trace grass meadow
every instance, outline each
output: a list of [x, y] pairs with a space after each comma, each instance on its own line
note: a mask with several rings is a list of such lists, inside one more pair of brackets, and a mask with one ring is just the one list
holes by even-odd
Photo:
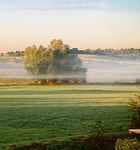
[[135, 85], [68, 85], [38, 86], [32, 85], [34, 86], [0, 86], [0, 149], [3, 149], [9, 146], [14, 145], [20, 145], [29, 143], [34, 141], [47, 143], [53, 140], [66, 140], [73, 137], [87, 135], [95, 131], [94, 126], [97, 120], [102, 120], [107, 132], [115, 134], [127, 134], [128, 124], [131, 114], [128, 110], [129, 106], [128, 102], [130, 97], [132, 97], [140, 91], [139, 87]]

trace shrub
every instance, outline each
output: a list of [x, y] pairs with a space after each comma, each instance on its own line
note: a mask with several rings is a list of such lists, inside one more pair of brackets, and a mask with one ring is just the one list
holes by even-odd
[[130, 111], [133, 112], [133, 115], [130, 121], [130, 128], [135, 128], [136, 129], [140, 128], [140, 95], [136, 95], [134, 98], [130, 98], [131, 103], [130, 101], [131, 108]]
[[140, 140], [139, 142], [136, 138], [134, 139], [118, 139], [116, 142], [115, 146], [115, 150], [140, 150]]

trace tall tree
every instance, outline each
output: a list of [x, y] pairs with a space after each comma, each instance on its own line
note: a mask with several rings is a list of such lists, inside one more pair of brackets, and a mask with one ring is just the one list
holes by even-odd
[[65, 44], [60, 40], [51, 40], [53, 41], [49, 44], [48, 48], [43, 48], [45, 47], [41, 46], [37, 49], [36, 46], [30, 47], [29, 47], [25, 50], [25, 54], [24, 59], [25, 67], [29, 73], [39, 78], [40, 79], [48, 81], [57, 82], [58, 80], [65, 81], [74, 80], [78, 80], [85, 81], [87, 69], [83, 68], [82, 65], [82, 61], [76, 56], [78, 55], [73, 55], [69, 53], [69, 46]]

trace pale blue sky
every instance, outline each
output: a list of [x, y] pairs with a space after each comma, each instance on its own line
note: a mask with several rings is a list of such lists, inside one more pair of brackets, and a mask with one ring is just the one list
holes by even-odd
[[140, 0], [0, 0], [0, 51], [5, 50], [17, 50], [19, 49], [24, 50], [26, 47], [34, 44], [47, 46], [50, 41], [55, 38], [61, 39], [72, 47], [77, 47], [81, 49], [90, 48], [92, 49], [101, 47], [102, 48], [119, 48], [136, 47], [140, 48]]

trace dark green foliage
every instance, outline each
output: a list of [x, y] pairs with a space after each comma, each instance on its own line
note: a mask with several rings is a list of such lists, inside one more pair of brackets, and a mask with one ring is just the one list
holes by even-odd
[[[91, 132], [91, 137], [92, 139], [92, 135], [94, 139], [94, 136], [97, 141], [96, 145], [97, 144], [98, 146], [100, 142], [100, 138], [104, 137], [105, 133], [105, 127], [102, 121], [103, 120], [96, 120], [95, 125], [90, 127], [92, 128]], [[99, 139], [99, 140], [98, 141], [98, 139]], [[99, 142], [99, 143], [98, 144], [98, 142]]]
[[89, 147], [89, 149], [93, 149], [100, 150], [105, 149], [103, 150], [113, 149], [114, 147], [115, 140], [114, 136], [107, 136], [105, 127], [102, 120], [97, 120], [95, 124], [95, 128], [94, 126], [93, 131], [94, 131], [91, 136], [88, 137], [88, 141], [87, 139], [86, 141]]
[[93, 138], [93, 135], [91, 139], [90, 137], [88, 141], [85, 142], [88, 144], [88, 149], [95, 150], [93, 149], [98, 150], [114, 150], [116, 139], [116, 137], [112, 135], [108, 136], [110, 135], [106, 136], [108, 135], [104, 135], [100, 136], [97, 136], [99, 137], [95, 136]]
[[102, 120], [97, 120], [95, 125], [96, 135], [97, 136], [102, 136], [103, 135], [105, 131], [105, 127], [104, 126]]
[[132, 119], [131, 117], [130, 124], [130, 128], [139, 129], [140, 127], [140, 95], [135, 95], [135, 97], [134, 98], [130, 98], [131, 103], [130, 101], [131, 108], [130, 111], [133, 112]]

